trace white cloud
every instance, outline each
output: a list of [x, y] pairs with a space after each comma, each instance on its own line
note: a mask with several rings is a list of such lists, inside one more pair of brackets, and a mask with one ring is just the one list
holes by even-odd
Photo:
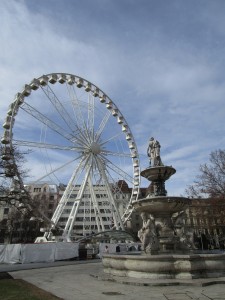
[[193, 182], [194, 176], [197, 172], [199, 164], [207, 160], [211, 151], [220, 148], [225, 149], [225, 138], [223, 126], [225, 113], [224, 96], [225, 96], [224, 73], [225, 64], [224, 53], [225, 46], [223, 29], [225, 25], [223, 15], [224, 4], [220, 2], [204, 1], [204, 5], [195, 1], [181, 2], [175, 1], [169, 4], [158, 2], [154, 4], [148, 1], [141, 0], [141, 5], [135, 1], [87, 1], [74, 4], [74, 1], [68, 1], [64, 4], [60, 1], [42, 1], [45, 5], [38, 4], [34, 1], [10, 1], [0, 2], [0, 16], [1, 20], [0, 35], [1, 42], [0, 53], [0, 79], [1, 83], [0, 94], [0, 122], [4, 120], [8, 106], [13, 100], [15, 94], [20, 91], [23, 85], [33, 79], [47, 73], [60, 72], [74, 73], [87, 79], [99, 86], [118, 106], [126, 118], [133, 133], [141, 155], [142, 168], [148, 165], [146, 150], [149, 137], [153, 136], [161, 142], [162, 160], [178, 169], [168, 186], [171, 193], [182, 193], [188, 183]]

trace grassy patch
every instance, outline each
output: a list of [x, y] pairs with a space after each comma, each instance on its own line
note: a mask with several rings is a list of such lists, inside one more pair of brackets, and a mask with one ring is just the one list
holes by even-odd
[[0, 299], [3, 300], [57, 300], [61, 299], [27, 282], [19, 279], [4, 279], [0, 280]]

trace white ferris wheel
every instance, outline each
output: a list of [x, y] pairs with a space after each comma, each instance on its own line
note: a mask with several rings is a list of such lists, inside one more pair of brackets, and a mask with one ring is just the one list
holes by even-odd
[[[46, 181], [65, 184], [65, 188], [51, 221], [51, 228], [58, 227], [64, 215], [63, 237], [69, 241], [74, 233], [75, 225], [82, 221], [83, 230], [89, 226], [91, 231], [100, 232], [110, 228], [109, 223], [115, 230], [123, 229], [132, 211], [132, 202], [137, 200], [140, 183], [140, 168], [138, 150], [129, 126], [116, 104], [100, 89], [90, 82], [76, 75], [61, 73], [52, 73], [34, 79], [19, 92], [10, 106], [4, 124], [4, 133], [1, 140], [4, 150], [2, 158], [5, 162], [5, 174], [13, 180], [19, 181], [20, 185], [25, 185], [21, 176], [11, 167], [15, 160], [13, 156], [13, 147], [23, 150], [32, 149], [26, 157], [27, 161], [26, 167], [30, 170], [32, 181], [36, 183]], [[130, 188], [130, 195], [122, 214], [119, 210], [115, 199], [123, 199], [123, 191], [118, 183], [126, 182]], [[79, 217], [83, 212], [83, 220]], [[81, 210], [82, 204], [86, 207]], [[73, 202], [70, 201], [73, 194]], [[104, 210], [104, 205], [108, 208]], [[90, 222], [85, 224], [85, 220]], [[91, 227], [95, 226], [93, 231]], [[103, 199], [99, 199], [100, 195]]]

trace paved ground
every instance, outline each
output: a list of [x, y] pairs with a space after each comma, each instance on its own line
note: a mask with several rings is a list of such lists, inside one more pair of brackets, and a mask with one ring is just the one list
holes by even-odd
[[186, 285], [170, 286], [152, 286], [134, 285], [135, 281], [126, 282], [130, 284], [125, 284], [109, 281], [108, 278], [103, 275], [101, 261], [84, 261], [62, 262], [47, 264], [11, 265], [0, 265], [0, 272], [8, 272], [14, 278], [22, 279], [27, 281], [66, 300], [86, 300], [90, 299], [95, 300], [107, 299], [130, 300], [144, 299], [153, 300], [188, 300], [192, 299], [197, 300], [220, 300], [225, 299], [225, 284], [217, 284], [205, 286], [190, 286]]

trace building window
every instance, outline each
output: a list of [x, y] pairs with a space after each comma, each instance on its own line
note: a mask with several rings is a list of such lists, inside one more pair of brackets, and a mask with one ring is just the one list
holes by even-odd
[[2, 214], [6, 214], [5, 215], [9, 213], [9, 208], [4, 208], [4, 213]]
[[72, 194], [68, 197], [71, 198], [76, 198], [77, 196], [77, 194]]
[[65, 217], [61, 217], [59, 220], [59, 222], [65, 222], [69, 219]]

